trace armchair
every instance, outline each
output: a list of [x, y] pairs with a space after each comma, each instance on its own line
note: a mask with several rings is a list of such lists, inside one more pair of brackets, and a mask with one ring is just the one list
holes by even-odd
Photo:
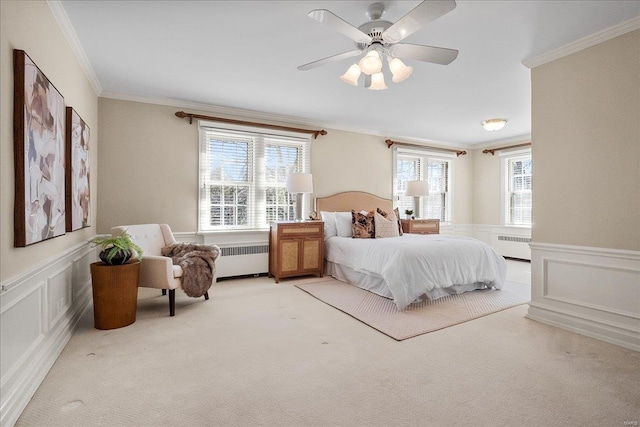
[[[141, 224], [137, 225], [131, 225], [119, 226], [111, 228], [112, 235], [117, 236], [126, 230], [132, 239], [143, 251], [143, 257], [140, 266], [139, 287], [145, 287], [161, 289], [164, 296], [169, 291], [170, 316], [175, 316], [175, 290], [181, 287], [182, 282], [183, 270], [179, 265], [173, 265], [172, 258], [162, 256], [161, 251], [163, 247], [177, 243], [168, 224]], [[204, 294], [205, 300], [209, 299], [208, 292]], [[213, 282], [215, 282], [215, 274], [212, 274]]]

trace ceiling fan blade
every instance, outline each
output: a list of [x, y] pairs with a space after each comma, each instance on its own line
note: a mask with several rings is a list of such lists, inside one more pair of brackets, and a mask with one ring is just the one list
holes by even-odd
[[429, 62], [443, 65], [447, 65], [457, 58], [459, 51], [454, 49], [449, 49], [445, 48], [411, 44], [401, 43], [393, 45], [389, 49], [389, 55], [403, 59], [411, 59], [425, 62]]
[[299, 71], [304, 71], [308, 70], [334, 62], [347, 58], [355, 56], [362, 54], [361, 50], [354, 50], [335, 55], [322, 59], [305, 64], [297, 67]]
[[455, 0], [447, 0], [443, 1], [424, 1], [404, 16], [385, 31], [382, 36], [384, 40], [391, 43], [395, 43], [400, 41], [429, 23], [433, 21], [456, 8], [456, 4]]
[[328, 10], [324, 9], [316, 9], [308, 13], [309, 17], [321, 23], [330, 27], [336, 31], [348, 37], [357, 43], [369, 43], [373, 40], [371, 37], [353, 26]]

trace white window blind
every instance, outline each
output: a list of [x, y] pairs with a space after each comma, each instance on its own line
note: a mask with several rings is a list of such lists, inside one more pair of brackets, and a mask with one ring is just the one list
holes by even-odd
[[310, 165], [310, 138], [305, 136], [275, 135], [252, 130], [223, 129], [200, 125], [200, 201], [199, 230], [210, 231], [226, 229], [255, 229], [266, 228], [270, 222], [294, 219], [294, 196], [285, 191], [286, 176], [292, 172], [308, 172]]
[[[425, 150], [396, 148], [394, 152], [394, 205], [403, 216], [406, 209], [413, 210], [415, 216], [420, 218], [439, 219], [444, 222], [450, 220], [450, 201], [451, 161], [453, 157], [445, 154], [430, 152]], [[422, 212], [415, 212], [414, 196], [406, 196], [407, 181], [422, 180], [429, 182], [429, 196], [422, 196]]]
[[506, 153], [502, 156], [503, 170], [503, 216], [505, 225], [532, 225], [532, 161], [530, 151], [525, 153], [513, 154]]

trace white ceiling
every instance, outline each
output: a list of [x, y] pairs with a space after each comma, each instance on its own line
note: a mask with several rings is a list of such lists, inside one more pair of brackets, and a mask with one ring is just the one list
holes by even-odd
[[[304, 72], [296, 70], [298, 65], [354, 49], [350, 39], [307, 17], [312, 9], [328, 9], [356, 27], [367, 21], [366, 9], [373, 1], [79, 1], [61, 2], [106, 96], [146, 97], [222, 106], [284, 116], [330, 128], [359, 131], [399, 139], [419, 140], [466, 146], [498, 140], [514, 140], [527, 137], [531, 131], [530, 71], [521, 62], [640, 15], [640, 1], [457, 1], [457, 8], [408, 37], [404, 42], [459, 49], [459, 57], [448, 66], [406, 60], [415, 72], [405, 81], [397, 85], [387, 78], [388, 90], [374, 91], [348, 85], [339, 80], [354, 58]], [[421, 1], [384, 1], [386, 10], [382, 18], [395, 23]], [[503, 130], [491, 133], [483, 130], [479, 122], [491, 117], [504, 117], [510, 120]]]

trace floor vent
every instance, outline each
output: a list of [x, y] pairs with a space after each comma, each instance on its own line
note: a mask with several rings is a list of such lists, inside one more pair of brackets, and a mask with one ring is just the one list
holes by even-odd
[[529, 243], [531, 242], [531, 238], [524, 237], [504, 236], [498, 235], [498, 240], [502, 241], [517, 242], [525, 243]]
[[225, 247], [221, 248], [221, 256], [237, 256], [246, 255], [261, 254], [268, 253], [269, 245], [259, 245], [257, 246], [249, 246], [229, 247]]

